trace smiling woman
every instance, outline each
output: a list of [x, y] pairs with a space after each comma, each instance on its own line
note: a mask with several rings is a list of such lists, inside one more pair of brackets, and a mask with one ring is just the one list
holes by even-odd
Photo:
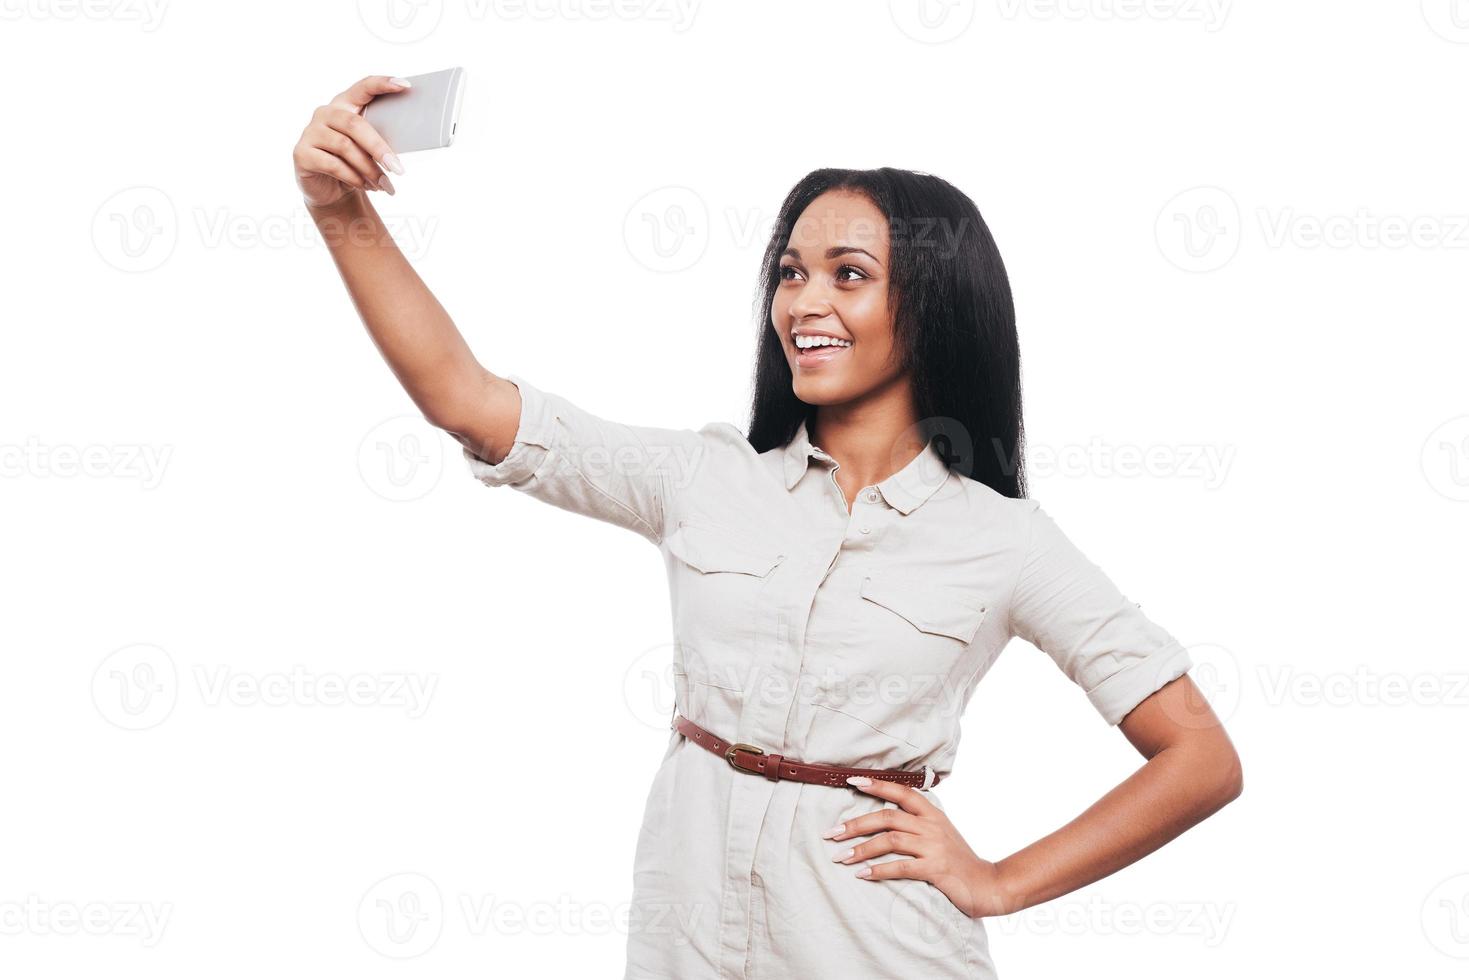
[[[658, 548], [667, 570], [673, 612], [676, 707], [667, 746], [646, 800], [635, 859], [626, 980], [745, 978], [768, 980], [907, 976], [972, 980], [996, 976], [982, 920], [1067, 893], [1141, 858], [1227, 802], [1240, 792], [1239, 760], [1188, 676], [1189, 653], [1120, 592], [1024, 491], [1018, 345], [1009, 283], [996, 245], [972, 200], [939, 177], [895, 169], [813, 171], [785, 199], [762, 263], [754, 395], [748, 432], [722, 421], [680, 430], [612, 421], [517, 375], [496, 376], [478, 364], [452, 322], [396, 249], [362, 190], [384, 188], [392, 152], [360, 117], [361, 106], [396, 84], [377, 76], [359, 82], [317, 112], [295, 154], [301, 187], [317, 223], [355, 222], [360, 233], [324, 237], [369, 333], [425, 416], [460, 440], [471, 473], [489, 487], [508, 486], [552, 505], [633, 531]], [[935, 786], [954, 770], [963, 708], [1000, 653], [1016, 636], [1036, 645], [1149, 761], [1073, 822], [998, 862], [979, 857], [947, 817]]]
[[[805, 377], [804, 372], [824, 369], [829, 391], [839, 386], [830, 378], [833, 371], [846, 371], [846, 386], [861, 388], [865, 378], [880, 373], [892, 354], [893, 338], [886, 264], [873, 253], [888, 255], [891, 245], [886, 239], [882, 215], [864, 194], [832, 192], [811, 204], [780, 256], [779, 284], [771, 310], [772, 322], [792, 324], [788, 330], [790, 362], [798, 377]], [[830, 294], [805, 288], [813, 274], [830, 275], [834, 287]], [[818, 238], [822, 225], [844, 241], [821, 248]], [[859, 336], [864, 342], [860, 352], [854, 350]], [[802, 248], [794, 242], [805, 242], [807, 255], [803, 258]], [[801, 386], [809, 390], [816, 385], [814, 379]], [[813, 300], [814, 295], [828, 298], [825, 303]]]

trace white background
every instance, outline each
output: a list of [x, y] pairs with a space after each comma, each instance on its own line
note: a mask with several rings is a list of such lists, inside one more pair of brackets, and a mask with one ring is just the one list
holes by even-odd
[[[389, 22], [387, 0], [312, 4], [0, 0], [0, 63], [5, 66], [4, 344], [0, 362], [0, 597], [6, 622], [0, 716], [7, 765], [0, 833], [0, 972], [9, 977], [621, 975], [633, 852], [644, 799], [667, 737], [670, 622], [661, 560], [638, 536], [472, 481], [454, 442], [425, 425], [370, 343], [300, 203], [289, 154], [312, 109], [361, 76], [466, 66], [469, 86], [454, 147], [404, 156], [397, 197], [373, 200], [482, 361], [621, 421], [672, 426], [747, 420], [759, 254], [782, 196], [813, 167], [890, 165], [940, 174], [974, 198], [1001, 246], [1018, 300], [1034, 496], [1135, 601], [1184, 642], [1245, 763], [1242, 798], [1141, 863], [1055, 902], [986, 924], [1001, 977], [1462, 976], [1469, 954], [1463, 553], [1469, 540], [1469, 410], [1463, 294], [1469, 238], [1462, 97], [1469, 68], [1469, 5], [1444, 0], [1273, 4], [1199, 0], [929, 2], [482, 3], [430, 0]], [[978, 854], [1000, 858], [1065, 823], [1142, 762], [1042, 654], [1017, 639], [972, 700], [945, 806]], [[408, 894], [423, 901], [413, 932], [389, 933], [384, 909]], [[325, 703], [331, 684], [362, 685], [350, 703]]]

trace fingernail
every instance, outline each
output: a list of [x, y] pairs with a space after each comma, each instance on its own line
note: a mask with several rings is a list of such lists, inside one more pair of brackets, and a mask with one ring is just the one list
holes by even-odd
[[871, 874], [871, 869], [870, 866], [859, 869], [854, 875], [859, 878], [868, 878]]
[[382, 189], [386, 190], [391, 195], [395, 195], [395, 190], [389, 178], [385, 173], [380, 178], [379, 182]]
[[371, 190], [379, 190], [380, 188], [372, 179], [364, 177], [364, 184], [366, 185], [363, 189], [364, 192]]
[[407, 79], [396, 77], [390, 78], [390, 82], [395, 85], [411, 88], [411, 83]]
[[871, 783], [871, 779], [863, 776], [849, 776], [846, 780], [847, 783], [854, 786], [869, 786]]
[[383, 156], [381, 161], [387, 168], [400, 175], [404, 174], [404, 170], [399, 159], [394, 152], [388, 151]]
[[843, 832], [845, 828], [843, 824], [838, 824], [826, 831], [821, 835], [824, 839], [833, 837]]
[[847, 859], [854, 855], [856, 849], [852, 848], [849, 848], [834, 855], [832, 859], [835, 862], [839, 862]]

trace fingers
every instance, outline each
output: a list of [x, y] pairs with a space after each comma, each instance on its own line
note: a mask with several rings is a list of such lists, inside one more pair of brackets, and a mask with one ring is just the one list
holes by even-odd
[[293, 151], [298, 181], [310, 202], [335, 199], [335, 193], [329, 189], [333, 180], [346, 187], [359, 190], [383, 190], [393, 195], [396, 191], [383, 169], [403, 174], [402, 165], [385, 140], [361, 115], [361, 109], [377, 96], [407, 90], [412, 84], [405, 79], [379, 75], [363, 78], [336, 96], [327, 104], [317, 108]]
[[303, 134], [302, 141], [305, 145], [319, 149], [339, 159], [360, 178], [362, 183], [373, 189], [383, 189], [391, 193], [395, 192], [390, 181], [365, 150], [353, 138], [343, 131], [347, 118], [361, 118], [337, 107], [323, 106], [317, 110], [311, 123]]
[[406, 90], [412, 86], [407, 80], [383, 75], [364, 77], [336, 96], [327, 104], [317, 108], [296, 149], [298, 171], [307, 177], [312, 173], [327, 174], [344, 185], [363, 190], [384, 190], [390, 194], [396, 193], [384, 169], [403, 174], [403, 167], [387, 142], [361, 114], [361, 109], [377, 96]]
[[[318, 147], [307, 146], [299, 148], [296, 154], [297, 167], [306, 172], [327, 174], [346, 185], [361, 190], [369, 189], [364, 177], [338, 157]], [[370, 189], [376, 189], [375, 185]]]
[[412, 85], [404, 79], [380, 75], [371, 75], [363, 78], [332, 98], [331, 104], [357, 112], [378, 95], [407, 90]]
[[404, 173], [402, 165], [385, 140], [368, 121], [361, 116], [346, 110], [337, 109], [325, 113], [323, 119], [332, 128], [348, 136], [374, 160], [384, 167], [400, 175]]
[[929, 880], [916, 859], [909, 858], [883, 862], [865, 867], [856, 871], [856, 877], [872, 880], [880, 880], [900, 878], [907, 878], [921, 880]]
[[855, 788], [875, 796], [894, 802], [908, 812], [921, 815], [930, 814], [938, 808], [918, 790], [896, 782], [859, 776], [848, 777], [847, 782]]
[[[837, 852], [832, 860], [845, 864], [852, 864], [890, 853], [903, 853], [923, 858], [923, 819], [937, 809], [919, 790], [892, 781], [849, 776], [848, 782], [855, 788], [898, 804], [897, 808], [884, 808], [849, 819], [823, 836], [835, 840], [873, 834], [877, 836]], [[859, 869], [856, 876], [871, 879], [920, 877], [912, 860], [898, 860]]]
[[377, 186], [384, 175], [380, 168], [363, 148], [349, 135], [339, 129], [329, 118], [323, 121], [323, 126], [316, 136], [315, 145], [332, 153], [343, 160], [370, 183]]
[[822, 837], [838, 841], [878, 833], [885, 830], [901, 830], [916, 833], [922, 824], [919, 817], [901, 809], [884, 807], [884, 808], [851, 818], [840, 825], [841, 829], [833, 828]]
[[900, 853], [918, 857], [923, 857], [922, 837], [901, 831], [889, 831], [834, 854], [832, 860], [846, 865], [891, 853]]

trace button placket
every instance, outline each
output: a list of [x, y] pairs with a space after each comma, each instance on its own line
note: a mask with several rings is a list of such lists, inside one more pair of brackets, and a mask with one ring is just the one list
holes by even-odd
[[881, 499], [880, 494], [874, 485], [862, 489], [856, 496], [849, 522], [847, 540], [863, 542], [859, 545], [852, 545], [865, 551], [873, 548], [883, 523], [887, 519], [883, 507], [877, 502]]
[[[730, 785], [723, 896], [720, 912], [720, 960], [718, 977], [742, 977], [753, 930], [763, 927], [765, 917], [754, 913], [754, 890], [760, 886], [758, 873], [754, 869], [758, 854], [760, 831], [775, 791], [776, 781], [732, 774]], [[773, 627], [766, 639], [773, 649], [769, 659], [759, 667], [785, 683], [785, 690], [795, 692], [804, 645], [805, 610], [789, 610], [777, 602]], [[782, 700], [757, 693], [744, 707], [735, 736], [761, 747], [784, 745], [784, 730], [792, 698]]]

